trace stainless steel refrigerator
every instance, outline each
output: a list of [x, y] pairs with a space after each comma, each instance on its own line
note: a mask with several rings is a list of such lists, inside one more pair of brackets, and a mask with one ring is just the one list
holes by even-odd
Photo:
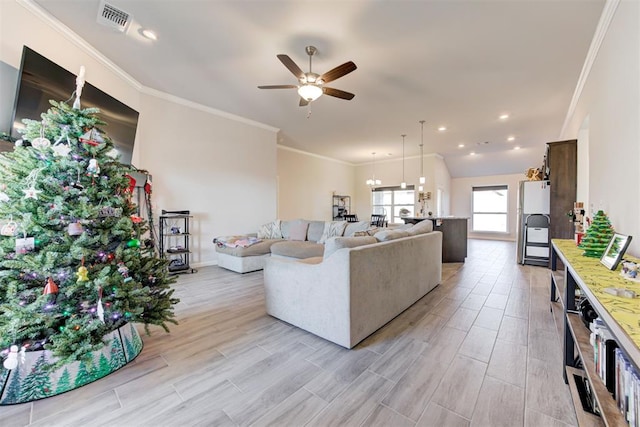
[[550, 222], [550, 181], [521, 181], [519, 186], [518, 195], [517, 226], [517, 261], [522, 264], [547, 265], [549, 260], [550, 250], [549, 228]]

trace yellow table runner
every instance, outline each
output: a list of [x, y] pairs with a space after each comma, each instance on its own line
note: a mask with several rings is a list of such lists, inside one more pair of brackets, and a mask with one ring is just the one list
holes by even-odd
[[[601, 264], [599, 259], [582, 256], [583, 250], [578, 248], [573, 240], [553, 239], [553, 243], [558, 248], [574, 270], [598, 300], [636, 345], [640, 349], [640, 283], [627, 279], [620, 275], [621, 263], [614, 272]], [[603, 289], [608, 287], [632, 290], [639, 296], [635, 298], [627, 298], [614, 296], [603, 291]], [[638, 263], [638, 258], [625, 255], [624, 259]]]

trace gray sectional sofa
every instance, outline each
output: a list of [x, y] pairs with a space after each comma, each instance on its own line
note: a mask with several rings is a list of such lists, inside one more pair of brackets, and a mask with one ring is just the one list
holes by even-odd
[[[267, 313], [286, 322], [347, 348], [351, 348], [404, 311], [441, 282], [442, 272], [442, 234], [439, 230], [405, 237], [393, 236], [392, 240], [380, 241], [373, 237], [333, 238], [326, 243], [324, 256], [301, 260], [296, 260], [273, 257], [265, 261], [264, 280]], [[362, 240], [357, 245], [353, 240]]]
[[[281, 237], [275, 238], [263, 238], [262, 241], [248, 247], [227, 247], [223, 245], [217, 245], [218, 266], [240, 273], [263, 270], [266, 259], [272, 256], [300, 259], [322, 256], [324, 252], [324, 244], [318, 243], [322, 238], [326, 225], [331, 222], [298, 219], [287, 221], [279, 221]], [[370, 228], [369, 222], [361, 221], [353, 223], [344, 223], [344, 228], [340, 236], [352, 237], [354, 233], [366, 230]], [[306, 234], [303, 240], [291, 240], [291, 230], [302, 223], [307, 225]], [[256, 236], [255, 232], [246, 236]]]

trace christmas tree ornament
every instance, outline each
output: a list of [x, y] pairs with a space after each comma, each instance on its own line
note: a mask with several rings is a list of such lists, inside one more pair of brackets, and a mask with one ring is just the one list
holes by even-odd
[[97, 313], [99, 319], [104, 323], [104, 308], [102, 302], [102, 287], [99, 287], [98, 292]]
[[18, 226], [18, 225], [15, 221], [11, 220], [9, 222], [2, 226], [0, 230], [0, 234], [4, 236], [14, 236], [17, 230]]
[[84, 232], [83, 227], [81, 223], [79, 222], [73, 222], [69, 224], [68, 229], [68, 234], [71, 236], [75, 236], [80, 235]]
[[88, 275], [88, 269], [83, 265], [81, 265], [78, 269], [77, 274], [76, 272], [77, 278], [77, 282], [84, 282], [89, 280]]
[[57, 294], [59, 290], [58, 286], [55, 283], [51, 277], [49, 277], [46, 283], [43, 291], [43, 295], [46, 295]]
[[119, 151], [117, 149], [113, 148], [112, 149], [108, 151], [105, 155], [112, 159], [117, 159], [120, 155]]
[[33, 169], [25, 179], [25, 183], [28, 188], [22, 191], [25, 193], [25, 199], [38, 199], [38, 194], [43, 191], [35, 189], [35, 184], [37, 181], [39, 174], [44, 168], [39, 168], [37, 169]]
[[120, 272], [124, 278], [124, 281], [125, 283], [131, 281], [132, 279], [133, 278], [129, 277], [129, 270], [124, 263], [125, 262], [119, 262], [118, 265], [118, 272]]
[[127, 242], [127, 247], [133, 248], [136, 247], [140, 247], [141, 243], [140, 240], [136, 239], [132, 239]]
[[143, 221], [142, 217], [134, 214], [130, 216], [131, 219], [134, 224], [138, 224], [142, 222]]
[[15, 369], [18, 365], [18, 350], [19, 350], [17, 345], [12, 345], [10, 348], [9, 355], [8, 353], [7, 357], [3, 363], [4, 368], [6, 369], [11, 370]]
[[150, 195], [152, 190], [152, 185], [151, 181], [147, 175], [147, 178], [144, 185], [144, 190], [146, 194]]
[[89, 164], [87, 168], [87, 175], [89, 176], [96, 177], [98, 176], [100, 172], [100, 168], [95, 158], [93, 158], [89, 160]]
[[130, 193], [133, 193], [136, 183], [136, 179], [131, 176], [131, 175], [128, 174], [124, 175], [128, 178], [129, 182], [128, 190], [126, 190]]
[[90, 130], [86, 132], [81, 136], [79, 137], [79, 141], [87, 144], [93, 146], [97, 146], [100, 144], [105, 142], [101, 134], [95, 128], [91, 128]]
[[123, 212], [122, 208], [104, 207], [100, 209], [98, 213], [98, 217], [102, 218], [113, 217], [118, 217], [122, 216], [122, 212]]
[[80, 99], [85, 81], [85, 67], [82, 65], [76, 79], [76, 84], [75, 99], [73, 104], [73, 108], [80, 111], [81, 106]]
[[24, 145], [24, 141], [21, 139], [17, 139], [19, 140], [16, 140], [14, 144], [16, 148], [17, 147], [22, 147]]
[[45, 126], [43, 122], [41, 126], [40, 137], [34, 138], [31, 142], [31, 144], [34, 148], [39, 149], [43, 149], [49, 147], [51, 144], [50, 140], [47, 139], [44, 135], [44, 130]]
[[59, 144], [61, 145], [56, 145], [52, 147], [53, 152], [55, 157], [67, 157], [71, 151], [71, 147], [69, 145], [65, 144]]
[[4, 192], [0, 192], [0, 202], [6, 202], [10, 200], [9, 196], [5, 193]]
[[32, 236], [28, 238], [26, 237], [24, 238], [20, 238], [16, 239], [15, 244], [15, 252], [18, 254], [25, 254], [34, 250], [35, 248], [35, 240]]
[[41, 193], [41, 190], [38, 190], [32, 186], [22, 191], [25, 193], [24, 199], [33, 199], [37, 200], [38, 198], [38, 194]]

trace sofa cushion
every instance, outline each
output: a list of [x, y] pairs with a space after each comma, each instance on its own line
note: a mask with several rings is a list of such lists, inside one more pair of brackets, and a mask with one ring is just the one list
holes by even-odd
[[414, 235], [427, 233], [433, 231], [433, 221], [427, 219], [419, 222], [415, 224], [411, 227], [405, 230], [408, 231], [409, 235]]
[[364, 236], [360, 237], [336, 237], [330, 238], [326, 241], [325, 246], [323, 258], [326, 259], [337, 250], [345, 248], [352, 248], [365, 245], [377, 243], [377, 239], [372, 236]]
[[[316, 241], [319, 243], [324, 243], [331, 237], [342, 236], [344, 232], [347, 222], [343, 221], [326, 221], [324, 225], [322, 234], [319, 240]], [[309, 240], [313, 240], [310, 237]]]
[[282, 241], [271, 245], [271, 254], [285, 257], [302, 259], [307, 258], [322, 256], [324, 251], [324, 245], [313, 242], [303, 241]]
[[373, 236], [380, 242], [393, 240], [409, 236], [408, 231], [404, 230], [383, 230], [385, 231], [380, 231]]
[[278, 239], [282, 238], [280, 219], [277, 219], [269, 223], [261, 225], [256, 236], [261, 239]]
[[222, 253], [239, 257], [244, 257], [262, 255], [269, 254], [272, 244], [279, 242], [283, 242], [283, 239], [265, 239], [258, 243], [252, 245], [248, 247], [230, 247], [222, 246], [224, 247], [216, 246], [216, 252]]
[[288, 240], [295, 241], [305, 241], [307, 236], [307, 232], [309, 225], [308, 221], [298, 220], [300, 221], [295, 221], [290, 224]]
[[309, 226], [307, 232], [306, 240], [314, 242], [319, 242], [322, 236], [326, 221], [310, 221]]
[[347, 223], [343, 235], [345, 237], [353, 237], [355, 232], [368, 230], [370, 227], [370, 223], [367, 221], [359, 221], [357, 222], [351, 223]]

